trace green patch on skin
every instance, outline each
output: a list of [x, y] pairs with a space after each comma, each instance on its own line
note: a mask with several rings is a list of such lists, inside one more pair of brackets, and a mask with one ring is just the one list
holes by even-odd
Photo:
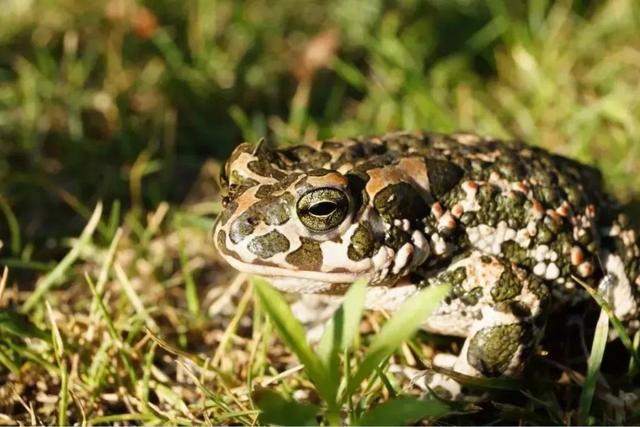
[[501, 176], [510, 181], [516, 181], [522, 179], [526, 174], [525, 168], [523, 166], [520, 162], [520, 159], [513, 155], [506, 155], [498, 157], [496, 161], [495, 169], [498, 171]]
[[536, 238], [537, 243], [542, 244], [549, 244], [554, 239], [556, 235], [546, 226], [543, 224], [539, 224], [537, 229]]
[[348, 248], [348, 258], [354, 261], [359, 261], [365, 258], [371, 257], [375, 251], [380, 245], [376, 240], [370, 226], [366, 223], [363, 222], [359, 224], [357, 229], [351, 237], [351, 243]]
[[256, 237], [250, 241], [247, 247], [249, 251], [261, 258], [266, 259], [280, 253], [288, 251], [290, 246], [289, 240], [282, 234], [274, 230], [264, 235]]
[[273, 167], [268, 161], [264, 160], [253, 160], [247, 164], [247, 168], [254, 173], [261, 176], [274, 178], [278, 180], [283, 180], [287, 175]]
[[294, 200], [293, 196], [288, 193], [282, 196], [264, 199], [257, 202], [234, 220], [230, 228], [230, 238], [232, 242], [237, 244], [245, 238], [253, 234], [257, 225], [263, 222], [269, 225], [281, 225], [287, 222], [290, 218], [291, 207]]
[[530, 327], [522, 323], [515, 323], [513, 324], [501, 325], [482, 329], [475, 334], [470, 342], [467, 358], [469, 364], [475, 368], [485, 376], [490, 377], [494, 377], [502, 375], [508, 368], [520, 347], [530, 345], [531, 337]]
[[325, 164], [331, 160], [331, 156], [327, 153], [313, 149], [314, 148], [304, 145], [298, 145], [282, 151], [283, 157], [284, 155], [291, 164], [304, 164], [304, 168], [300, 169], [321, 169]]
[[[437, 284], [447, 284], [452, 287], [450, 294], [446, 299], [447, 303], [450, 303], [454, 299], [463, 298], [470, 304], [464, 303], [468, 305], [474, 305], [472, 303], [477, 292], [475, 288], [468, 292], [464, 289], [463, 284], [467, 277], [466, 267], [459, 267], [454, 270], [445, 272], [439, 275], [435, 280]], [[480, 294], [478, 298], [482, 295]]]
[[256, 205], [256, 211], [264, 209], [263, 214], [265, 223], [269, 225], [281, 225], [287, 222], [290, 218], [290, 214], [294, 199], [293, 195], [286, 193], [283, 196], [269, 200], [265, 207], [261, 204]]
[[589, 229], [582, 229], [586, 232], [580, 234], [578, 238], [578, 244], [579, 242], [582, 246], [586, 247], [593, 242], [593, 237], [594, 237], [592, 233]]
[[496, 198], [496, 213], [498, 222], [505, 221], [510, 228], [517, 229], [524, 228], [528, 220], [528, 212], [524, 206], [527, 200], [525, 194], [515, 191], [513, 192], [504, 193]]
[[384, 188], [375, 195], [373, 203], [376, 209], [385, 222], [391, 223], [396, 219], [420, 219], [426, 217], [428, 210], [427, 204], [418, 190], [408, 183], [400, 182], [402, 183], [392, 184]]
[[558, 217], [558, 220], [553, 219], [551, 216], [547, 215], [543, 218], [543, 222], [550, 231], [554, 234], [559, 234], [562, 230], [565, 223], [562, 217]]
[[529, 256], [528, 250], [524, 248], [518, 243], [512, 240], [507, 240], [509, 241], [504, 241], [501, 245], [501, 256], [521, 266], [530, 268], [533, 267], [535, 260]]
[[397, 251], [398, 250], [407, 243], [411, 242], [411, 235], [402, 229], [398, 227], [393, 226], [386, 232], [384, 243], [388, 246]]
[[321, 268], [323, 261], [322, 253], [319, 242], [305, 238], [301, 238], [301, 246], [297, 249], [286, 256], [286, 261], [302, 270], [313, 271], [317, 271]]
[[460, 301], [466, 305], [471, 306], [475, 306], [479, 301], [483, 294], [483, 290], [482, 287], [478, 286], [465, 293], [460, 296]]
[[319, 169], [315, 169], [307, 172], [307, 175], [310, 176], [319, 177], [324, 176], [328, 174], [333, 172], [334, 171], [327, 169], [321, 168]]
[[235, 201], [230, 201], [222, 211], [218, 217], [218, 221], [221, 226], [224, 226], [234, 214], [238, 207], [238, 203]]
[[467, 211], [461, 216], [460, 221], [463, 225], [470, 227], [476, 224], [477, 224], [476, 216], [474, 212], [472, 211]]
[[297, 180], [300, 174], [296, 173], [291, 173], [281, 180], [276, 183], [272, 184], [264, 184], [259, 187], [254, 196], [259, 199], [264, 199], [270, 197], [287, 197], [287, 193], [283, 193], [291, 184]]
[[485, 264], [489, 264], [491, 263], [493, 258], [490, 256], [486, 255], [482, 255], [480, 258], [481, 261]]
[[252, 235], [254, 231], [256, 226], [260, 222], [260, 217], [254, 214], [253, 209], [249, 209], [236, 218], [231, 225], [229, 235], [231, 241], [235, 244], [240, 242], [248, 236]]
[[[391, 159], [383, 155], [388, 152], [388, 148], [385, 145], [369, 143], [364, 142], [350, 147], [340, 155], [340, 157], [333, 163], [333, 168], [336, 169], [345, 164], [360, 163], [350, 172], [355, 173], [365, 173], [370, 169], [386, 166]], [[363, 163], [361, 159], [369, 159], [368, 161]]]
[[495, 302], [500, 302], [512, 299], [519, 295], [522, 291], [522, 282], [509, 265], [504, 265], [504, 269], [501, 274], [495, 286], [491, 290], [491, 296]]
[[426, 161], [427, 173], [429, 181], [429, 186], [431, 193], [435, 198], [439, 198], [451, 190], [460, 180], [464, 174], [464, 170], [452, 163], [447, 161], [436, 159], [427, 158]]
[[528, 291], [534, 294], [539, 300], [541, 305], [546, 305], [549, 301], [550, 294], [549, 287], [539, 279], [531, 274], [527, 287]]
[[275, 185], [266, 184], [259, 187], [255, 194], [255, 197], [260, 199], [268, 197], [275, 191]]

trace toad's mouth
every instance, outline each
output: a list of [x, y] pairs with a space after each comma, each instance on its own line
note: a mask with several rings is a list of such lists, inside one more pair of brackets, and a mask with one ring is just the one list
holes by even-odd
[[242, 272], [259, 275], [264, 277], [283, 280], [285, 279], [306, 281], [325, 284], [327, 285], [351, 283], [359, 278], [369, 278], [370, 274], [359, 272], [339, 271], [341, 272], [327, 272], [308, 270], [293, 270], [286, 268], [258, 263], [250, 263], [239, 260], [226, 254], [221, 254], [225, 260], [234, 268]]

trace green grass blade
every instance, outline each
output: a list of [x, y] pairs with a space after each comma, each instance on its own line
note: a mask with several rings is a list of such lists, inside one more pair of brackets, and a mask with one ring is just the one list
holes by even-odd
[[295, 426], [317, 425], [316, 416], [319, 412], [319, 408], [314, 405], [300, 403], [294, 400], [289, 400], [277, 393], [269, 390], [259, 390], [253, 394], [252, 398], [260, 410], [259, 420], [260, 424], [290, 425]]
[[343, 302], [334, 314], [332, 319], [327, 324], [323, 334], [318, 344], [316, 351], [318, 355], [329, 371], [335, 375], [339, 374], [338, 366], [339, 360], [338, 354], [350, 347], [358, 331], [365, 300], [367, 280], [357, 280], [350, 288], [346, 294]]
[[67, 361], [65, 358], [65, 348], [63, 339], [59, 329], [58, 328], [53, 311], [49, 303], [45, 302], [46, 309], [49, 320], [51, 324], [51, 336], [55, 359], [58, 366], [60, 378], [60, 386], [58, 404], [58, 425], [62, 426], [67, 425], [67, 415], [69, 399], [69, 373], [67, 367]]
[[[119, 243], [123, 234], [123, 229], [119, 227], [113, 235], [114, 236], [111, 242], [106, 256], [102, 264], [96, 285], [96, 291], [99, 295], [103, 294], [109, 276]], [[93, 315], [97, 310], [97, 303], [95, 299], [93, 299], [90, 311]]]
[[415, 294], [398, 309], [393, 316], [376, 336], [351, 381], [349, 387], [345, 389], [343, 399], [351, 395], [365, 378], [372, 374], [381, 362], [399, 348], [402, 343], [413, 335], [424, 321], [438, 306], [444, 298], [448, 294], [450, 287], [445, 285], [430, 287]]
[[367, 426], [407, 425], [426, 418], [434, 419], [442, 417], [453, 411], [444, 401], [432, 399], [423, 400], [410, 396], [399, 396], [374, 407], [361, 418], [354, 425]]
[[256, 292], [257, 297], [274, 326], [280, 337], [288, 348], [297, 355], [303, 365], [308, 376], [316, 386], [320, 395], [330, 404], [335, 401], [336, 390], [329, 378], [330, 374], [316, 354], [312, 350], [307, 341], [303, 327], [293, 315], [288, 304], [280, 294], [268, 284], [266, 280], [256, 277], [252, 277], [251, 282]]
[[49, 334], [40, 329], [32, 323], [30, 319], [25, 315], [9, 309], [0, 309], [0, 331], [4, 331], [20, 337], [29, 337], [38, 338], [51, 343], [51, 338]]
[[60, 385], [58, 405], [58, 425], [62, 426], [70, 424], [67, 421], [67, 414], [69, 403], [69, 373], [67, 369], [67, 364], [66, 360], [61, 360], [59, 367], [60, 375]]
[[121, 219], [121, 201], [117, 199], [113, 201], [106, 227], [106, 234], [109, 240], [113, 240], [115, 236], [116, 231], [118, 230]]
[[[19, 345], [9, 340], [4, 342], [7, 347], [18, 355], [27, 360], [29, 360], [37, 365], [39, 365], [48, 370], [49, 372], [59, 374], [57, 366], [51, 363], [43, 358], [43, 354], [40, 349], [36, 350], [31, 350], [28, 346], [24, 345]], [[44, 353], [45, 358], [48, 354]]]
[[11, 252], [15, 257], [19, 254], [22, 246], [21, 243], [21, 236], [19, 223], [15, 215], [8, 202], [4, 197], [0, 195], [0, 209], [3, 213], [6, 219], [9, 230], [10, 236], [11, 241], [10, 242]]
[[345, 81], [354, 88], [365, 91], [367, 88], [367, 83], [366, 78], [358, 68], [351, 64], [347, 62], [343, 61], [338, 58], [334, 58], [331, 64], [331, 68]]
[[113, 322], [109, 311], [102, 300], [102, 296], [97, 293], [95, 286], [87, 272], [85, 275], [85, 279], [96, 302], [97, 300], [98, 308], [105, 322], [108, 334], [109, 334], [113, 343], [116, 347], [120, 356], [122, 362], [129, 375], [130, 380], [132, 385], [137, 384], [138, 380], [132, 365], [125, 350], [125, 345]]
[[52, 287], [61, 281], [69, 267], [73, 264], [78, 257], [84, 247], [89, 241], [99, 223], [102, 212], [102, 203], [98, 203], [90, 219], [78, 239], [69, 252], [52, 271], [43, 278], [36, 286], [35, 290], [25, 302], [22, 307], [22, 312], [26, 313], [30, 311]]
[[147, 328], [155, 331], [159, 330], [159, 327], [147, 311], [142, 300], [134, 288], [122, 266], [116, 261], [114, 265], [114, 269], [117, 278], [127, 298], [136, 312], [144, 321]]
[[3, 297], [6, 286], [8, 280], [9, 272], [9, 268], [5, 265], [3, 269], [3, 273], [0, 277], [0, 302], [2, 302]]
[[578, 424], [582, 425], [586, 425], [591, 408], [592, 403], [598, 376], [606, 345], [609, 328], [609, 319], [606, 311], [602, 309], [597, 323], [593, 340], [591, 352], [588, 361], [588, 366], [587, 373], [580, 397], [578, 411]]
[[26, 261], [20, 259], [14, 258], [0, 258], [0, 264], [13, 269], [21, 269], [42, 271], [45, 272], [50, 270], [57, 264], [54, 262], [48, 262]]
[[180, 263], [182, 268], [182, 275], [185, 287], [185, 296], [189, 312], [194, 318], [198, 318], [200, 315], [200, 304], [198, 294], [198, 289], [189, 264], [182, 237], [180, 235], [180, 244], [178, 250]]
[[579, 283], [590, 295], [607, 315], [610, 321], [617, 333], [622, 343], [635, 361], [636, 365], [640, 365], [640, 356], [628, 334], [625, 327], [620, 320], [615, 314], [610, 304], [595, 290], [576, 277], [572, 278]]
[[[636, 361], [636, 358], [632, 357], [629, 362], [628, 372], [630, 376], [634, 376], [639, 372], [640, 367]], [[632, 344], [634, 354], [638, 354], [640, 347], [640, 331], [636, 331]]]
[[15, 375], [19, 375], [20, 371], [19, 367], [12, 359], [7, 353], [5, 353], [2, 346], [0, 346], [0, 365], [4, 366]]
[[149, 411], [149, 398], [150, 384], [151, 372], [153, 365], [153, 361], [156, 354], [156, 350], [158, 345], [156, 342], [152, 342], [147, 351], [144, 357], [144, 363], [142, 383], [142, 387], [140, 399], [142, 403], [143, 407], [145, 413]]

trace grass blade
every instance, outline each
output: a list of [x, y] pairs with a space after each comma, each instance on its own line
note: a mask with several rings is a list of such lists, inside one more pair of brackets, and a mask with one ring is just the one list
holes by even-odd
[[182, 236], [180, 236], [179, 254], [179, 258], [182, 269], [182, 275], [185, 287], [185, 296], [189, 312], [194, 318], [198, 318], [200, 315], [200, 304], [198, 294], [198, 289], [189, 264]]
[[[96, 290], [99, 295], [103, 294], [109, 276], [119, 243], [123, 234], [123, 228], [118, 228], [115, 233], [110, 245], [106, 256], [101, 267], [96, 286]], [[93, 315], [97, 310], [97, 303], [95, 299], [92, 302], [90, 311]]]
[[0, 346], [0, 365], [4, 366], [11, 372], [15, 375], [19, 375], [20, 371], [20, 370], [19, 366], [15, 363], [9, 355], [5, 353], [2, 346]]
[[[634, 376], [637, 374], [640, 367], [636, 361], [636, 358], [632, 357], [629, 362], [628, 372], [630, 376]], [[633, 342], [633, 351], [637, 355], [640, 348], [640, 331], [636, 331]]]
[[2, 302], [2, 298], [5, 290], [8, 279], [9, 272], [9, 268], [5, 265], [2, 275], [0, 278], [0, 303]]
[[321, 361], [308, 344], [303, 327], [293, 315], [287, 303], [278, 291], [272, 288], [266, 280], [252, 276], [251, 281], [260, 302], [269, 317], [280, 337], [290, 350], [295, 353], [305, 367], [306, 373], [316, 386], [320, 395], [328, 402], [334, 402], [336, 391], [329, 379], [330, 375]]
[[289, 425], [297, 426], [295, 425], [317, 425], [316, 416], [319, 412], [319, 408], [314, 405], [300, 403], [294, 400], [289, 400], [277, 393], [269, 390], [257, 390], [252, 397], [257, 407], [261, 410], [258, 421], [262, 424]]
[[386, 323], [374, 339], [362, 362], [357, 370], [344, 394], [343, 399], [351, 395], [364, 379], [373, 373], [378, 365], [395, 351], [401, 344], [415, 333], [428, 315], [437, 308], [444, 297], [449, 293], [450, 285], [430, 287], [415, 294], [399, 308], [392, 318]]
[[358, 331], [365, 300], [367, 280], [357, 280], [350, 288], [346, 294], [343, 302], [326, 326], [323, 334], [319, 342], [316, 350], [318, 355], [329, 371], [338, 374], [338, 357], [339, 353], [349, 348], [353, 341], [355, 336]]
[[99, 202], [96, 207], [92, 215], [77, 241], [69, 252], [51, 272], [38, 282], [34, 291], [25, 302], [22, 307], [22, 312], [25, 313], [29, 312], [53, 286], [57, 284], [60, 280], [64, 278], [64, 274], [67, 270], [75, 261], [84, 247], [89, 241], [99, 223], [102, 213], [102, 203]]
[[602, 309], [597, 323], [593, 340], [591, 352], [588, 361], [588, 366], [587, 373], [580, 397], [578, 411], [578, 424], [586, 426], [592, 403], [598, 376], [606, 345], [609, 328], [609, 319], [606, 311]]
[[51, 343], [51, 336], [33, 324], [31, 320], [25, 315], [10, 309], [0, 309], [0, 332], [7, 332], [20, 337], [29, 337], [38, 338]]
[[58, 328], [53, 311], [49, 303], [45, 302], [47, 314], [51, 325], [51, 337], [53, 345], [55, 359], [59, 368], [60, 382], [60, 386], [58, 404], [58, 425], [67, 425], [67, 415], [69, 399], [69, 373], [67, 369], [67, 362], [65, 358], [65, 351], [64, 342], [61, 334]]
[[598, 291], [592, 288], [578, 278], [574, 277], [572, 278], [583, 287], [607, 315], [610, 321], [617, 333], [622, 343], [629, 352], [631, 356], [635, 361], [636, 365], [640, 365], [640, 356], [635, 348], [633, 343], [628, 335], [625, 327], [620, 320], [615, 314], [611, 306]]
[[22, 247], [21, 242], [20, 226], [16, 216], [10, 206], [8, 201], [2, 196], [0, 196], [0, 209], [3, 213], [6, 219], [9, 230], [11, 241], [10, 239], [11, 252], [14, 256], [18, 255]]
[[97, 293], [95, 286], [89, 275], [85, 273], [85, 279], [96, 302], [97, 300], [98, 308], [105, 322], [107, 331], [111, 338], [113, 345], [116, 346], [122, 362], [129, 375], [130, 380], [132, 385], [137, 383], [138, 380], [132, 365], [125, 349], [126, 347], [114, 325], [109, 311], [102, 300], [102, 296]]
[[355, 425], [370, 426], [407, 425], [426, 418], [439, 418], [450, 413], [452, 410], [445, 402], [434, 399], [423, 400], [410, 396], [400, 396], [378, 405], [365, 414], [363, 417], [356, 421]]
[[115, 262], [114, 269], [117, 278], [124, 291], [127, 298], [136, 312], [144, 321], [146, 327], [154, 331], [160, 330], [158, 326], [151, 316], [148, 313], [140, 297], [133, 287], [121, 265], [117, 262]]

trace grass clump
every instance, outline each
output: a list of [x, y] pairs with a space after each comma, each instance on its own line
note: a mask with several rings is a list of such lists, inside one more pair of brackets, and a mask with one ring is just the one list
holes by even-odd
[[[285, 300], [263, 280], [256, 278], [253, 282], [258, 298], [285, 344], [297, 355], [325, 405], [321, 418], [330, 424], [381, 425], [405, 424], [421, 419], [445, 416], [450, 410], [446, 404], [436, 399], [422, 400], [405, 396], [395, 397], [369, 411], [353, 400], [355, 393], [366, 379], [372, 376], [385, 375], [377, 368], [396, 351], [402, 343], [417, 331], [423, 321], [439, 304], [450, 290], [447, 286], [425, 289], [401, 306], [395, 316], [387, 322], [376, 336], [354, 372], [340, 368], [339, 356], [344, 354], [344, 365], [351, 368], [350, 353], [355, 336], [358, 330], [366, 292], [366, 281], [355, 282], [346, 294], [343, 302], [327, 325], [314, 353], [307, 343], [303, 327], [294, 317]], [[268, 423], [283, 424], [318, 424], [316, 417], [321, 412], [321, 408], [286, 400], [273, 392], [258, 393], [256, 402], [261, 411], [261, 420]], [[349, 407], [344, 422], [341, 413], [344, 405]], [[386, 385], [390, 384], [386, 378], [381, 381]]]

